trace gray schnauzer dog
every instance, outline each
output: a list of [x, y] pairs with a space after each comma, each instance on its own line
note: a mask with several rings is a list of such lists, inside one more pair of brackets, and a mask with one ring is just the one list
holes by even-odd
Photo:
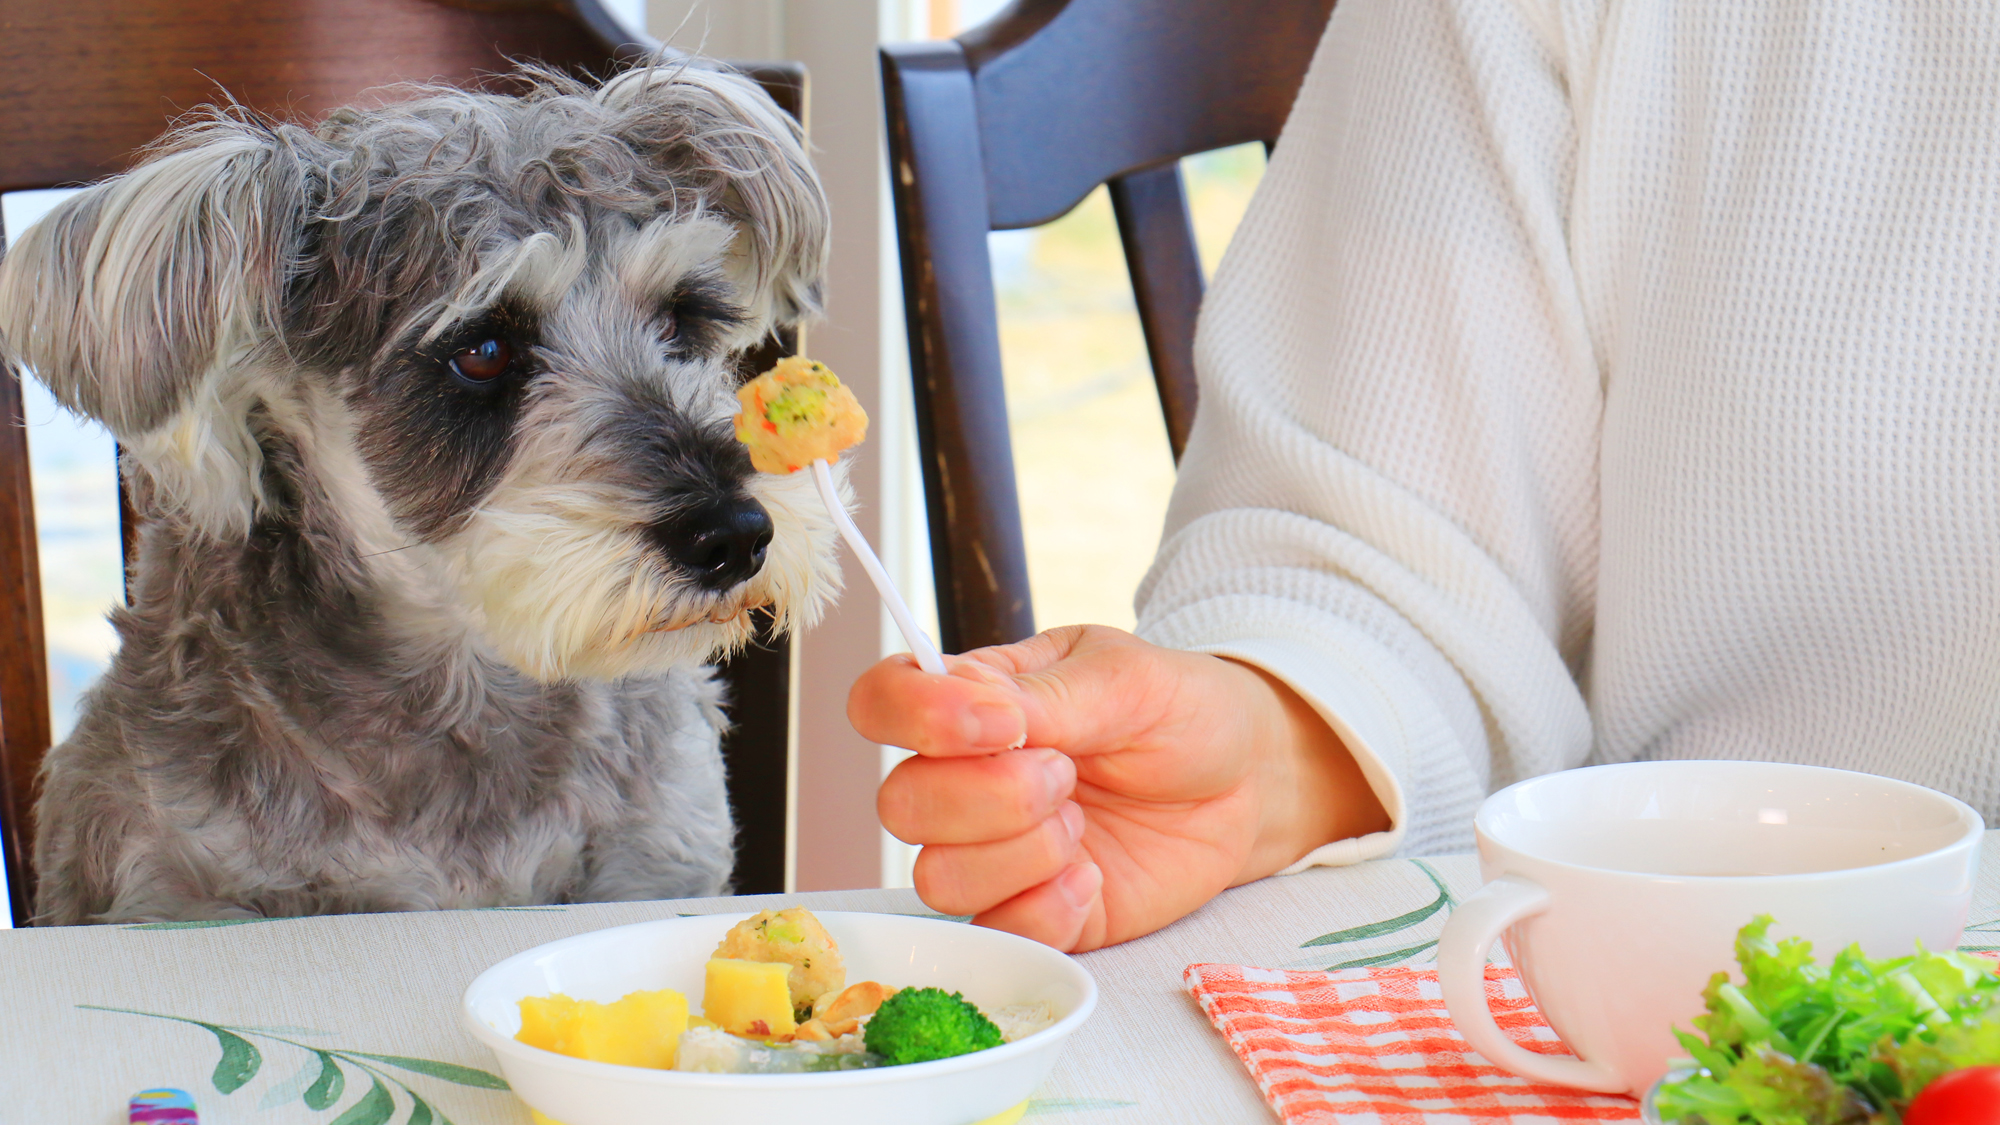
[[783, 627], [809, 623], [837, 589], [833, 530], [809, 480], [756, 474], [731, 432], [738, 353], [816, 310], [827, 239], [827, 206], [795, 125], [749, 80], [702, 62], [656, 62], [592, 87], [549, 72], [524, 71], [519, 97], [426, 87], [381, 108], [339, 110], [311, 129], [223, 110], [176, 129], [134, 170], [72, 197], [0, 259], [0, 354], [43, 379], [66, 407], [104, 422], [122, 444], [124, 481], [143, 520], [129, 607], [112, 612], [122, 648], [44, 768], [35, 842], [40, 923], [198, 919], [687, 896], [722, 892], [733, 860], [718, 739], [726, 720], [708, 661], [751, 637], [750, 609], [771, 606]]

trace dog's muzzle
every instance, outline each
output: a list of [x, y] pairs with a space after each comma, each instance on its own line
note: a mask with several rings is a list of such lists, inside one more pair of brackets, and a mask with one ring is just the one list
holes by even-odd
[[651, 534], [669, 560], [703, 590], [715, 592], [727, 590], [751, 578], [761, 569], [774, 534], [773, 523], [764, 508], [752, 499], [738, 497], [712, 502], [652, 526]]

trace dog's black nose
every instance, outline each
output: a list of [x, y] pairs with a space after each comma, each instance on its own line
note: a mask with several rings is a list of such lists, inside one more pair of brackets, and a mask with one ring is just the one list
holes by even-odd
[[736, 498], [707, 504], [654, 526], [654, 537], [671, 561], [686, 571], [697, 585], [707, 590], [722, 591], [754, 576], [763, 564], [774, 533], [772, 523], [765, 509], [753, 500]]

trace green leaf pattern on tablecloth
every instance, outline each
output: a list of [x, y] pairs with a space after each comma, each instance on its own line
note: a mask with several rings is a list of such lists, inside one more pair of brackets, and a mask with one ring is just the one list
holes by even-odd
[[309, 1046], [263, 1029], [215, 1023], [181, 1016], [96, 1005], [77, 1005], [81, 1009], [154, 1018], [201, 1027], [216, 1036], [222, 1052], [211, 1079], [216, 1091], [226, 1096], [234, 1093], [258, 1075], [264, 1056], [250, 1038], [264, 1039], [309, 1053], [301, 1078], [317, 1069], [317, 1074], [302, 1088], [297, 1079], [269, 1090], [259, 1108], [264, 1110], [296, 1099], [310, 1110], [330, 1113], [350, 1085], [347, 1067], [370, 1079], [370, 1089], [330, 1121], [328, 1125], [388, 1125], [397, 1115], [396, 1089], [400, 1089], [410, 1105], [401, 1125], [452, 1125], [415, 1088], [382, 1068], [386, 1066], [467, 1087], [493, 1091], [509, 1091], [506, 1081], [484, 1070], [443, 1061], [333, 1047]]
[[369, 1092], [333, 1121], [332, 1125], [385, 1125], [394, 1114], [394, 1099], [380, 1078], [376, 1077]]
[[[397, 1114], [394, 1088], [402, 1090], [410, 1106], [400, 1125], [451, 1125], [416, 1091], [382, 1067], [392, 1068], [473, 1088], [504, 1091], [508, 1084], [491, 1073], [451, 1063], [348, 1049], [305, 1045], [261, 1029], [225, 1026], [174, 1016], [104, 1008], [198, 1025], [214, 1033], [224, 1048], [214, 1076], [217, 1089], [227, 1095], [253, 1078], [262, 1058], [245, 1036], [273, 1040], [311, 1053], [308, 1069], [317, 1061], [318, 1073], [305, 1088], [290, 1084], [291, 1096], [313, 1111], [331, 1112], [351, 1083], [348, 1067], [370, 1078], [370, 1089], [327, 1125], [389, 1125]], [[1437, 939], [1411, 941], [1424, 935], [1416, 930], [1437, 925], [1458, 902], [1444, 880], [1430, 864], [1415, 859], [1407, 863], [1426, 878], [1436, 893], [1426, 902], [1390, 917], [1333, 930], [1302, 941], [1299, 948], [1315, 952], [1312, 957], [1287, 966], [1337, 969], [1409, 963], [1434, 950]], [[1138, 1108], [1139, 1102], [1124, 1099], [1084, 1097], [1031, 1099], [1027, 1112], [1030, 1117]], [[133, 929], [189, 928], [178, 924], [154, 924]], [[923, 915], [965, 922], [963, 916]], [[272, 1090], [266, 1100], [289, 1091]]]
[[[1443, 879], [1432, 866], [1420, 860], [1409, 860], [1410, 864], [1425, 875], [1436, 890], [1436, 895], [1430, 902], [1393, 917], [1352, 926], [1313, 937], [1301, 943], [1300, 949], [1315, 949], [1363, 942], [1411, 930], [1442, 914], [1447, 915], [1456, 904], [1456, 899]], [[1285, 968], [1316, 968], [1334, 970], [1413, 963], [1437, 947], [1437, 938], [1336, 961], [1321, 955], [1286, 963]], [[2000, 938], [2000, 917], [1967, 924], [1959, 951], [1977, 953], [2000, 953], [2000, 944], [1975, 944]]]
[[349, 1054], [462, 1085], [488, 1089], [505, 1090], [510, 1088], [502, 1079], [487, 1072], [457, 1064], [400, 1056], [375, 1054], [350, 1050]]
[[321, 1071], [316, 1081], [303, 1092], [301, 1099], [308, 1108], [315, 1110], [325, 1110], [337, 1103], [344, 1090], [345, 1082], [344, 1073], [333, 1056], [323, 1051], [315, 1052], [321, 1064]]
[[[2000, 918], [1996, 918], [1969, 924], [1964, 928], [1965, 937], [1962, 941], [1976, 942], [1982, 940], [1991, 940], [2000, 936]], [[2000, 945], [1962, 944], [1958, 947], [1960, 952], [1983, 953], [2000, 952]]]
[[1423, 874], [1435, 889], [1435, 897], [1427, 903], [1393, 917], [1348, 927], [1313, 937], [1301, 943], [1300, 949], [1326, 949], [1330, 952], [1288, 963], [1285, 968], [1312, 968], [1334, 970], [1410, 963], [1437, 947], [1436, 938], [1383, 950], [1349, 949], [1353, 956], [1341, 957], [1330, 947], [1352, 945], [1400, 934], [1407, 943], [1410, 931], [1429, 922], [1435, 917], [1447, 914], [1457, 901], [1445, 881], [1432, 866], [1420, 860], [1410, 860], [1410, 865]]
[[202, 1024], [218, 1038], [222, 1053], [212, 1076], [212, 1082], [219, 1092], [230, 1095], [256, 1076], [262, 1064], [262, 1055], [253, 1044], [230, 1031], [216, 1025]]

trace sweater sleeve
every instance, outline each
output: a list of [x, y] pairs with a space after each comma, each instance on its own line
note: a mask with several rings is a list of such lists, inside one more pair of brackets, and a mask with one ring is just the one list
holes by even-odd
[[1597, 548], [1597, 450], [1602, 390], [1566, 241], [1577, 137], [1559, 19], [1538, 17], [1533, 0], [1344, 0], [1337, 8], [1258, 193], [1219, 269], [1198, 328], [1201, 403], [1155, 564], [1139, 594], [1140, 633], [1156, 643], [1232, 657], [1265, 669], [1300, 692], [1346, 740], [1393, 818], [1392, 831], [1326, 846], [1295, 864], [1355, 862], [1400, 849], [1415, 854], [1470, 847], [1472, 812], [1491, 787], [1582, 762], [1591, 749], [1591, 724], [1579, 680], [1589, 645]]

